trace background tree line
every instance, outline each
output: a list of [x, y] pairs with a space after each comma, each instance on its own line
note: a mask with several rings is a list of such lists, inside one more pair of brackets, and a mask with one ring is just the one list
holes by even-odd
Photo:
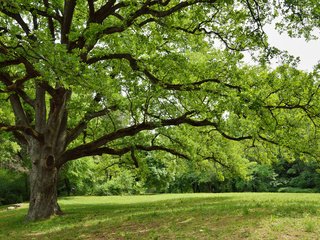
[[[171, 156], [166, 156], [154, 154], [147, 154], [137, 167], [131, 163], [131, 159], [125, 159], [111, 158], [107, 160], [102, 157], [82, 159], [78, 164], [68, 164], [63, 170], [58, 182], [58, 196], [83, 195], [120, 195], [164, 193], [219, 192], [320, 192], [320, 163], [313, 159], [301, 159], [297, 157], [291, 160], [279, 155], [277, 161], [271, 162], [260, 161], [260, 159], [252, 159], [246, 163], [246, 167], [236, 172], [225, 166], [218, 170], [214, 164], [205, 160], [198, 162], [192, 161], [188, 162]], [[28, 176], [17, 160], [7, 165], [3, 163], [0, 172], [0, 179], [1, 183], [0, 190], [0, 205], [25, 201], [29, 200], [29, 189]]]

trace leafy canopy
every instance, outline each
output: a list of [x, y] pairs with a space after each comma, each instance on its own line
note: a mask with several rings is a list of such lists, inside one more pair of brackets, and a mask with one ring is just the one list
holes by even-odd
[[[230, 158], [242, 163], [242, 156], [229, 152], [222, 152], [219, 148], [228, 149], [226, 140], [236, 141], [245, 140], [248, 146], [256, 147], [268, 145], [278, 145], [304, 152], [314, 154], [318, 150], [316, 141], [319, 109], [318, 78], [317, 70], [311, 73], [300, 72], [290, 66], [290, 62], [274, 70], [270, 70], [267, 65], [269, 58], [280, 52], [269, 47], [262, 27], [280, 15], [283, 19], [278, 29], [288, 29], [292, 33], [309, 37], [313, 29], [319, 27], [317, 13], [319, 6], [318, 1], [250, 1], [190, 0], [181, 1], [171, 0], [120, 1], [112, 0], [59, 0], [13, 1], [0, 1], [0, 99], [2, 107], [0, 113], [0, 130], [13, 133], [20, 144], [32, 147], [35, 141], [54, 150], [56, 159], [55, 166], [59, 167], [69, 161], [84, 157], [104, 154], [119, 155], [129, 154], [134, 159], [137, 150], [148, 151], [160, 150], [184, 158], [211, 158], [222, 165], [227, 165]], [[243, 62], [243, 51], [258, 53], [261, 66], [247, 67]], [[220, 157], [213, 157], [216, 148]]]

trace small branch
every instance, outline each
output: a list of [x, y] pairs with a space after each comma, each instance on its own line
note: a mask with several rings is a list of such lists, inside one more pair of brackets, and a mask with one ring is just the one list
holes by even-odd
[[[52, 40], [53, 42], [55, 39], [55, 31], [54, 24], [53, 20], [51, 16], [47, 16], [48, 22], [48, 27], [50, 31]], [[46, 13], [47, 11], [48, 10], [50, 6], [48, 0], [43, 0], [44, 4], [46, 8]]]
[[[55, 14], [50, 13], [47, 11], [48, 9], [47, 7], [46, 11], [40, 10], [36, 8], [30, 8], [29, 11], [33, 13], [47, 18], [51, 18], [56, 20], [57, 21], [61, 24], [63, 23], [63, 17], [57, 13]], [[45, 0], [43, 1], [47, 1], [49, 0]]]
[[277, 142], [270, 139], [268, 139], [265, 137], [264, 137], [260, 134], [259, 133], [259, 138], [264, 141], [270, 143], [274, 145], [279, 145], [277, 146], [281, 145]]
[[119, 53], [117, 54], [110, 54], [98, 57], [93, 57], [87, 60], [86, 63], [88, 63], [90, 65], [97, 62], [103, 61], [103, 60], [124, 59], [128, 61], [129, 61], [130, 65], [133, 70], [139, 70], [138, 64], [137, 61], [131, 54], [127, 53]]
[[131, 151], [131, 157], [133, 161], [136, 168], [140, 167], [139, 166], [139, 164], [138, 160], [135, 155], [135, 151], [134, 147], [131, 147], [130, 153]]
[[9, 74], [1, 73], [0, 74], [0, 81], [4, 83], [6, 86], [6, 90], [1, 92], [8, 92], [6, 93], [13, 92], [23, 99], [22, 100], [34, 108], [35, 105], [34, 100], [29, 97], [22, 89], [23, 86], [20, 84], [19, 80], [15, 82], [13, 82], [10, 78]]
[[301, 105], [297, 104], [293, 105], [286, 104], [284, 105], [268, 105], [264, 106], [264, 108], [271, 109], [286, 109], [290, 110], [297, 109], [303, 109], [301, 110], [307, 111], [306, 105]]
[[149, 71], [146, 69], [141, 69], [138, 64], [138, 62], [131, 54], [127, 53], [124, 53], [120, 54], [110, 54], [98, 57], [93, 57], [85, 61], [89, 64], [94, 64], [94, 63], [106, 60], [120, 59], [120, 60], [124, 59], [128, 61], [132, 70], [137, 71], [142, 71], [149, 79], [153, 84], [159, 85], [166, 89], [171, 90], [187, 91], [196, 90], [201, 90], [200, 85], [207, 83], [218, 83], [223, 85], [231, 89], [234, 89], [240, 92], [242, 88], [239, 86], [233, 85], [228, 83], [224, 83], [224, 82], [218, 79], [206, 79], [196, 82], [185, 84], [172, 84], [166, 83], [162, 81], [156, 77]]
[[212, 154], [212, 156], [204, 158], [207, 160], [210, 160], [219, 164], [223, 167], [229, 170], [230, 170], [230, 166], [229, 166], [225, 164], [219, 160]]
[[71, 142], [77, 138], [87, 127], [88, 122], [96, 118], [107, 115], [111, 111], [113, 111], [117, 109], [117, 106], [112, 106], [101, 110], [97, 112], [90, 112], [85, 115], [85, 116], [76, 127], [71, 130], [68, 135], [66, 140], [67, 144]]
[[176, 150], [162, 146], [155, 145], [151, 146], [136, 145], [135, 147], [140, 150], [147, 151], [164, 151], [169, 153], [175, 156], [189, 160], [190, 160], [190, 157], [185, 154], [181, 153]]
[[28, 26], [24, 21], [20, 14], [18, 13], [14, 13], [4, 9], [1, 9], [0, 11], [4, 13], [6, 15], [14, 19], [20, 26], [26, 34], [28, 37], [30, 34], [30, 30]]

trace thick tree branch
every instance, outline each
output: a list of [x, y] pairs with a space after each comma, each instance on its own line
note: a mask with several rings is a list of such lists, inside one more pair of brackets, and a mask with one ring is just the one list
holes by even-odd
[[35, 130], [43, 134], [46, 124], [46, 114], [47, 114], [45, 98], [45, 90], [42, 88], [40, 83], [38, 82], [37, 81], [35, 85], [36, 91], [35, 110]]
[[218, 83], [223, 85], [229, 88], [238, 90], [239, 92], [241, 91], [241, 87], [226, 83], [218, 79], [206, 79], [191, 83], [183, 84], [172, 84], [166, 83], [162, 81], [156, 77], [149, 71], [145, 69], [144, 71], [143, 69], [144, 74], [148, 77], [153, 84], [156, 84], [161, 86], [165, 89], [172, 90], [184, 91], [201, 90], [200, 84], [201, 85], [207, 83]]
[[19, 125], [14, 126], [5, 124], [4, 123], [0, 123], [0, 130], [3, 131], [15, 133], [22, 134], [22, 136], [20, 135], [21, 137], [25, 135], [31, 136], [32, 137], [42, 142], [43, 140], [43, 135], [36, 131], [30, 127], [27, 127]]
[[44, 90], [46, 90], [46, 92], [47, 92], [52, 96], [56, 95], [55, 94], [55, 90], [52, 86], [51, 87], [47, 81], [40, 81], [39, 83]]
[[1, 68], [14, 65], [18, 65], [22, 63], [20, 59], [11, 59], [13, 60], [9, 60], [1, 61], [0, 64], [0, 68]]
[[65, 0], [64, 3], [63, 23], [62, 25], [61, 32], [61, 43], [63, 44], [67, 44], [68, 42], [68, 36], [67, 36], [70, 32], [72, 21], [73, 16], [76, 4], [76, 0]]
[[128, 136], [132, 136], [142, 131], [155, 129], [162, 126], [179, 125], [183, 123], [187, 117], [193, 114], [193, 112], [188, 112], [181, 116], [176, 118], [164, 120], [157, 122], [145, 122], [128, 127], [116, 130], [116, 131], [107, 134], [92, 142], [78, 146], [65, 152], [62, 157], [63, 161], [68, 161], [68, 159], [73, 158], [74, 155], [85, 154], [94, 150], [102, 146], [107, 144], [107, 143], [115, 140], [121, 138]]
[[89, 156], [93, 152], [110, 142], [114, 141], [114, 140], [135, 135], [142, 131], [147, 130], [152, 130], [160, 127], [169, 126], [177, 126], [183, 124], [187, 124], [198, 127], [205, 126], [212, 126], [224, 137], [230, 140], [237, 141], [247, 140], [254, 138], [251, 136], [247, 136], [235, 137], [230, 135], [219, 129], [218, 124], [205, 119], [201, 121], [191, 119], [188, 117], [196, 112], [192, 111], [186, 113], [179, 117], [171, 119], [168, 119], [151, 122], [145, 122], [128, 127], [117, 130], [111, 133], [109, 133], [89, 143], [84, 144], [69, 150], [64, 153], [61, 158], [61, 162], [66, 162], [72, 159], [78, 158], [84, 156]]
[[[26, 70], [27, 74], [31, 77], [33, 77], [40, 76], [39, 72], [35, 70], [34, 66], [25, 58], [21, 56], [18, 57], [14, 59], [10, 59], [6, 60], [0, 62], [0, 68], [7, 67], [7, 66], [23, 64]], [[3, 54], [7, 55], [8, 54], [7, 49], [6, 52]], [[1, 46], [4, 48], [5, 48], [5, 46]]]
[[[105, 5], [103, 5], [100, 9], [96, 11], [90, 20], [92, 21], [90, 22], [101, 23], [117, 9], [119, 8], [119, 5], [118, 3], [116, 7], [114, 5], [116, 2], [116, 0], [108, 0]], [[120, 7], [126, 5], [123, 3], [122, 4], [121, 2]]]
[[[102, 147], [95, 149], [85, 151], [80, 153], [81, 152], [76, 152], [66, 158], [66, 156], [63, 156], [60, 162], [61, 165], [68, 161], [71, 161], [77, 159], [81, 157], [90, 156], [94, 156], [106, 154], [113, 155], [121, 156], [125, 154], [130, 152], [132, 156], [134, 150], [147, 151], [163, 151], [171, 154], [175, 156], [189, 160], [191, 158], [190, 157], [174, 149], [169, 148], [167, 147], [156, 145], [151, 146], [137, 145], [131, 145], [133, 146], [129, 146], [117, 149], [108, 147]], [[135, 158], [135, 156], [132, 157]], [[137, 163], [134, 164], [137, 165]], [[133, 160], [136, 161], [138, 160]]]
[[94, 16], [95, 12], [94, 1], [96, 0], [87, 0], [89, 11], [89, 23], [90, 21], [91, 23]]
[[[19, 79], [14, 82], [15, 88], [19, 88], [27, 81], [33, 78], [40, 76], [40, 74], [28, 60], [24, 57], [21, 56], [14, 59], [7, 60], [0, 62], [0, 68], [9, 66], [13, 65], [17, 65], [22, 64], [24, 65], [26, 71], [26, 75], [20, 79]], [[13, 89], [13, 85], [11, 88]]]
[[22, 106], [19, 96], [16, 94], [11, 94], [9, 97], [9, 99], [11, 103], [12, 108], [15, 116], [16, 121], [16, 125], [20, 126], [28, 127], [29, 129], [30, 123]]
[[[65, 130], [66, 124], [66, 109], [67, 103], [71, 96], [71, 91], [66, 89], [62, 87], [58, 87], [55, 89], [55, 93], [50, 100], [50, 111], [49, 111], [47, 123], [46, 128], [46, 132], [49, 133], [45, 135], [46, 137], [46, 141], [52, 145], [53, 147], [57, 145], [57, 140], [62, 136], [60, 135], [64, 135], [63, 138], [65, 138], [66, 128]], [[57, 147], [61, 148], [60, 147], [64, 148], [66, 146], [57, 146]], [[52, 132], [51, 128], [57, 130], [53, 132]], [[60, 142], [60, 144], [65, 142], [65, 140]]]
[[29, 96], [26, 94], [26, 92], [21, 89], [16, 89], [15, 92], [20, 96], [22, 100], [33, 108], [35, 108], [35, 100], [34, 100]]

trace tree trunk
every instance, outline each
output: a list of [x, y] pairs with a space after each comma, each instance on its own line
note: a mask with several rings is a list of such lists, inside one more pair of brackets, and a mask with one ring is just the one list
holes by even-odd
[[39, 84], [36, 87], [37, 102], [36, 100], [36, 114], [35, 129], [38, 133], [42, 134], [43, 138], [37, 139], [33, 138], [28, 141], [28, 148], [32, 164], [32, 168], [30, 174], [30, 204], [27, 219], [31, 221], [48, 218], [53, 215], [62, 213], [57, 202], [57, 186], [58, 172], [61, 165], [58, 160], [59, 156], [65, 151], [66, 145], [67, 115], [66, 102], [70, 96], [71, 92], [64, 89], [58, 86], [50, 101], [50, 111], [47, 118], [46, 109], [45, 92]]
[[27, 220], [33, 221], [48, 218], [53, 215], [61, 215], [62, 213], [59, 206], [57, 202], [57, 186], [58, 174], [59, 170], [56, 163], [56, 159], [57, 153], [53, 150], [51, 146], [47, 144], [42, 144], [35, 140], [29, 145], [32, 167], [30, 173], [30, 201], [29, 210], [27, 216]]
[[27, 219], [31, 221], [48, 218], [53, 215], [61, 215], [62, 213], [59, 206], [57, 202], [57, 182], [58, 172], [57, 168], [44, 166], [41, 164], [33, 164], [33, 166], [30, 175], [30, 204]]

